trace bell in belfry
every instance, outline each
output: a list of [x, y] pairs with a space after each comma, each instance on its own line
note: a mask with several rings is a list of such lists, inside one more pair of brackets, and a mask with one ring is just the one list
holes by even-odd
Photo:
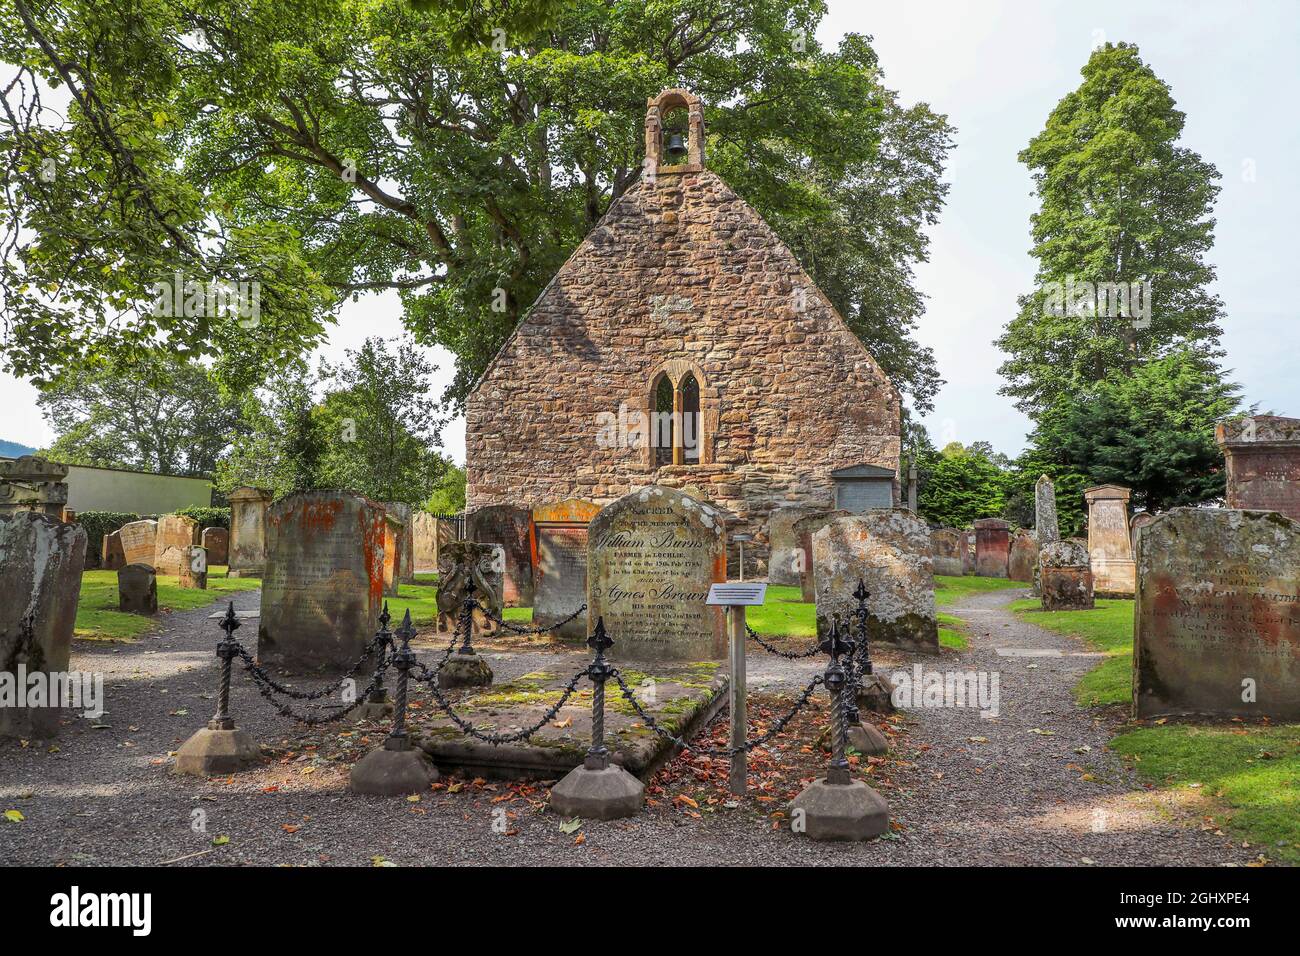
[[666, 152], [669, 157], [676, 158], [684, 157], [687, 153], [687, 147], [685, 138], [681, 132], [677, 131], [673, 131], [668, 134], [666, 141]]

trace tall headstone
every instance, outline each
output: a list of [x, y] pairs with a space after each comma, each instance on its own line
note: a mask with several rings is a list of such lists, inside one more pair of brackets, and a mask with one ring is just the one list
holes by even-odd
[[1035, 487], [1035, 529], [1040, 547], [1059, 541], [1060, 537], [1054, 484], [1048, 476], [1044, 474], [1037, 481]]
[[1173, 714], [1262, 717], [1285, 721], [1300, 721], [1300, 523], [1276, 512], [1177, 508], [1162, 514], [1141, 531], [1138, 559], [1134, 652], [1134, 713], [1139, 717]]
[[770, 553], [768, 572], [768, 582], [773, 585], [801, 586], [800, 569], [803, 565], [804, 557], [795, 525], [802, 518], [826, 510], [815, 506], [794, 504], [779, 507], [770, 514], [768, 525], [768, 534]]
[[57, 735], [63, 710], [56, 706], [27, 706], [37, 703], [26, 696], [31, 676], [67, 673], [87, 540], [85, 529], [37, 511], [0, 512], [0, 623], [0, 669], [8, 675], [4, 682], [24, 695], [11, 706], [0, 707], [0, 738], [49, 738]]
[[383, 502], [386, 510], [401, 523], [397, 544], [400, 554], [400, 582], [409, 584], [415, 582], [414, 557], [414, 536], [412, 507], [406, 502]]
[[153, 567], [155, 559], [158, 521], [144, 519], [125, 524], [118, 531], [122, 546], [124, 565], [141, 564]]
[[68, 487], [66, 480], [69, 470], [68, 465], [51, 461], [39, 456], [22, 456], [11, 461], [0, 461], [0, 514], [28, 511], [42, 513], [58, 519], [61, 515], [68, 500]]
[[476, 633], [491, 632], [497, 629], [495, 618], [501, 617], [503, 602], [505, 555], [501, 545], [452, 540], [439, 547], [439, 583], [437, 592], [438, 630], [444, 632], [455, 631], [469, 592], [468, 584], [472, 581], [474, 585], [473, 599], [489, 613], [473, 612], [473, 629]]
[[438, 529], [439, 519], [431, 513], [417, 510], [412, 517], [412, 573], [437, 571], [438, 563]]
[[1039, 553], [1039, 579], [1041, 606], [1044, 611], [1075, 610], [1086, 610], [1094, 607], [1093, 580], [1086, 548], [1080, 543], [1073, 541], [1059, 541], [1042, 546]]
[[1019, 531], [1012, 536], [1010, 545], [1007, 576], [1011, 580], [1025, 582], [1034, 582], [1038, 561], [1039, 545], [1034, 533], [1029, 531]]
[[534, 595], [531, 537], [531, 510], [507, 505], [494, 505], [478, 509], [468, 519], [467, 539], [481, 543], [500, 543], [505, 552], [504, 585], [504, 601], [506, 607], [532, 607]]
[[869, 593], [869, 639], [916, 651], [938, 653], [938, 633], [929, 529], [923, 520], [907, 509], [875, 509], [862, 514], [837, 518], [813, 535], [818, 635], [828, 636], [834, 619], [851, 626], [858, 605], [853, 593], [861, 579]]
[[341, 674], [354, 666], [366, 644], [372, 639], [383, 600], [385, 513], [383, 506], [356, 493], [316, 491], [293, 494], [274, 503], [266, 514], [266, 564], [263, 576], [257, 652], [262, 664], [295, 674]]
[[153, 564], [158, 574], [179, 576], [189, 557], [189, 549], [199, 542], [199, 529], [197, 521], [187, 516], [174, 514], [160, 516], [158, 523]]
[[818, 510], [794, 522], [794, 532], [799, 545], [794, 557], [799, 569], [802, 602], [807, 603], [814, 603], [816, 592], [814, 569], [813, 535], [835, 519], [854, 513], [847, 510], [838, 510]]
[[227, 529], [218, 527], [210, 527], [203, 530], [201, 534], [200, 543], [207, 553], [209, 564], [220, 566], [227, 564], [229, 555], [229, 533]]
[[[587, 580], [587, 548], [590, 521], [600, 512], [600, 507], [592, 502], [579, 499], [569, 499], [558, 503], [535, 508], [532, 516], [536, 548], [533, 623], [537, 626], [552, 626], [567, 619], [586, 602]], [[553, 632], [561, 639], [584, 641], [587, 635], [587, 613], [583, 613], [559, 627]]]
[[385, 596], [398, 597], [401, 579], [401, 566], [402, 554], [401, 541], [403, 528], [400, 520], [385, 507], [384, 530], [383, 580]]
[[591, 629], [601, 618], [615, 643], [609, 655], [616, 660], [721, 660], [726, 654], [726, 638], [722, 608], [705, 605], [711, 584], [726, 581], [726, 537], [721, 510], [677, 490], [653, 485], [628, 494], [602, 509], [590, 523], [588, 545], [588, 618]]
[[938, 529], [930, 532], [930, 538], [933, 561], [933, 574], [950, 576], [962, 576], [965, 572], [965, 563], [963, 559], [963, 552], [965, 548], [964, 533], [954, 529]]
[[1267, 415], [1259, 415], [1217, 423], [1216, 440], [1226, 458], [1226, 506], [1231, 509], [1272, 510], [1300, 520], [1300, 419]]
[[994, 518], [978, 519], [973, 523], [975, 531], [975, 571], [978, 576], [1006, 578], [1008, 574], [1010, 543], [1010, 525], [1004, 520]]
[[273, 496], [269, 490], [245, 486], [235, 490], [228, 495], [231, 511], [231, 518], [228, 554], [228, 577], [259, 577], [263, 574], [267, 558], [267, 515]]
[[119, 599], [119, 611], [128, 613], [153, 614], [158, 611], [156, 573], [151, 564], [135, 563], [126, 565], [117, 571]]
[[1133, 597], [1135, 584], [1135, 569], [1128, 521], [1127, 506], [1131, 493], [1130, 489], [1115, 485], [1100, 485], [1085, 490], [1084, 494], [1088, 507], [1088, 548], [1096, 593], [1101, 597]]
[[122, 543], [120, 531], [115, 531], [104, 535], [101, 544], [101, 553], [100, 570], [117, 570], [126, 565], [125, 555]]

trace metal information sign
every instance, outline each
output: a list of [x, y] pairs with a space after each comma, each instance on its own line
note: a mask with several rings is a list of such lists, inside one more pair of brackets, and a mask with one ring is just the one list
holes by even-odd
[[761, 606], [764, 602], [767, 583], [716, 583], [711, 585], [706, 602], [707, 606]]

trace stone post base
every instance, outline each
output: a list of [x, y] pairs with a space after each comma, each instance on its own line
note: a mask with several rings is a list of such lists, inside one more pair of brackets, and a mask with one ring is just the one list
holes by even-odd
[[392, 716], [394, 708], [392, 700], [386, 698], [382, 701], [367, 701], [358, 706], [353, 713], [356, 720], [382, 720]]
[[380, 796], [395, 796], [422, 792], [439, 779], [438, 771], [426, 753], [418, 748], [390, 749], [386, 746], [372, 751], [355, 764], [350, 775], [350, 788], [355, 793]]
[[886, 832], [889, 822], [887, 803], [878, 793], [861, 781], [853, 781], [847, 784], [832, 784], [823, 779], [813, 782], [790, 803], [792, 829], [820, 841], [842, 840], [861, 841], [877, 837]]
[[611, 820], [635, 815], [640, 812], [644, 799], [644, 786], [641, 781], [618, 765], [611, 764], [603, 769], [590, 769], [585, 766], [577, 766], [552, 788], [549, 804], [551, 810], [564, 816], [579, 816], [585, 819]]
[[231, 721], [228, 726], [223, 726], [214, 721], [191, 736], [177, 751], [173, 773], [200, 776], [211, 776], [231, 773], [244, 769], [258, 761], [261, 755], [260, 748], [248, 733], [234, 727]]
[[441, 689], [462, 687], [489, 686], [493, 679], [493, 672], [485, 660], [477, 654], [464, 654], [457, 652], [450, 655], [438, 673], [438, 684]]
[[861, 754], [867, 756], [880, 756], [886, 754], [889, 748], [888, 740], [882, 732], [875, 726], [871, 724], [855, 724], [848, 727], [848, 744]]
[[879, 713], [892, 713], [896, 710], [892, 701], [893, 685], [884, 675], [877, 673], [862, 675], [857, 695], [857, 701], [859, 709]]

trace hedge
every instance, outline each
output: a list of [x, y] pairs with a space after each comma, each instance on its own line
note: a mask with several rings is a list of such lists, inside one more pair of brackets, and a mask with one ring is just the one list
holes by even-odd
[[100, 511], [78, 512], [75, 519], [87, 532], [87, 549], [85, 567], [99, 568], [102, 554], [102, 543], [104, 536], [118, 530], [124, 525], [140, 518], [139, 514]]
[[229, 507], [222, 508], [210, 507], [191, 507], [176, 511], [177, 514], [189, 517], [198, 522], [200, 531], [212, 527], [229, 529], [231, 512]]

